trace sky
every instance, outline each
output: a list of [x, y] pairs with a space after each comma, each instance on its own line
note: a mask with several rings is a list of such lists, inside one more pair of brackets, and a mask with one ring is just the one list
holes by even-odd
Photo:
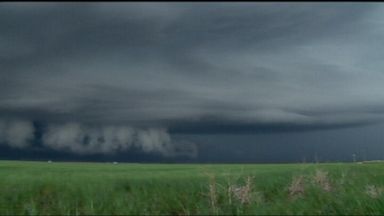
[[190, 162], [259, 163], [333, 161], [351, 161], [354, 153], [356, 160], [369, 160], [384, 159], [384, 60], [384, 3], [333, 3], [199, 2], [180, 2], [176, 3], [158, 2], [90, 2], [86, 3], [44, 2], [37, 3], [15, 2], [1, 2], [0, 7], [0, 159], [153, 162]]

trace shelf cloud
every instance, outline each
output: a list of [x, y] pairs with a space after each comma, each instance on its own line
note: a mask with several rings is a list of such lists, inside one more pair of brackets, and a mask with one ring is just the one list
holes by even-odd
[[94, 3], [0, 3], [0, 114], [1, 140], [15, 147], [28, 146], [28, 140], [34, 139], [33, 122], [42, 122], [47, 125], [42, 138], [46, 147], [80, 153], [107, 153], [129, 149], [135, 146], [145, 152], [157, 152], [163, 155], [187, 154], [196, 155], [196, 147], [187, 141], [175, 142], [170, 136], [177, 134], [255, 133], [262, 132], [300, 131], [352, 127], [381, 123], [384, 116], [384, 84], [383, 62], [380, 56], [384, 55], [384, 6], [378, 3], [224, 3]]

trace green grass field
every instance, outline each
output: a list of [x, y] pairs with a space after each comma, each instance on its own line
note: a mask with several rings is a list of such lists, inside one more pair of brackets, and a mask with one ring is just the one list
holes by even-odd
[[279, 214], [307, 214], [349, 214], [384, 214], [384, 163], [369, 163], [359, 164], [345, 163], [323, 164], [274, 164], [262, 165], [240, 164], [212, 165], [190, 164], [145, 164], [77, 163], [63, 163], [0, 161], [0, 215], [88, 215], [101, 214], [105, 215], [150, 214], [184, 215], [209, 214], [250, 214], [254, 215]]

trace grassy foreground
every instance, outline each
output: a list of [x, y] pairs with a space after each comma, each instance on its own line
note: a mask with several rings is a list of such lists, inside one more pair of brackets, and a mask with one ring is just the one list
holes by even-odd
[[347, 215], [376, 214], [384, 215], [384, 163], [374, 163], [354, 164], [350, 163], [318, 164], [284, 164], [252, 165], [236, 164], [232, 165], [152, 164], [71, 163], [23, 162], [0, 161], [0, 215], [80, 215], [157, 214], [177, 215], [216, 214], [250, 214], [254, 215], [279, 214], [302, 214]]

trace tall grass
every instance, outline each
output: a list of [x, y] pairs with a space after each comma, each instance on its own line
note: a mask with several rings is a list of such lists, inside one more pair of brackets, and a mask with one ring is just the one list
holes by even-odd
[[0, 161], [0, 215], [138, 215], [142, 214], [191, 215], [201, 214], [208, 215], [264, 215], [269, 214], [320, 215], [361, 214], [384, 215], [384, 164], [291, 164], [253, 165], [229, 164], [225, 165], [151, 164], [121, 164], [116, 165], [99, 163], [49, 163]]

